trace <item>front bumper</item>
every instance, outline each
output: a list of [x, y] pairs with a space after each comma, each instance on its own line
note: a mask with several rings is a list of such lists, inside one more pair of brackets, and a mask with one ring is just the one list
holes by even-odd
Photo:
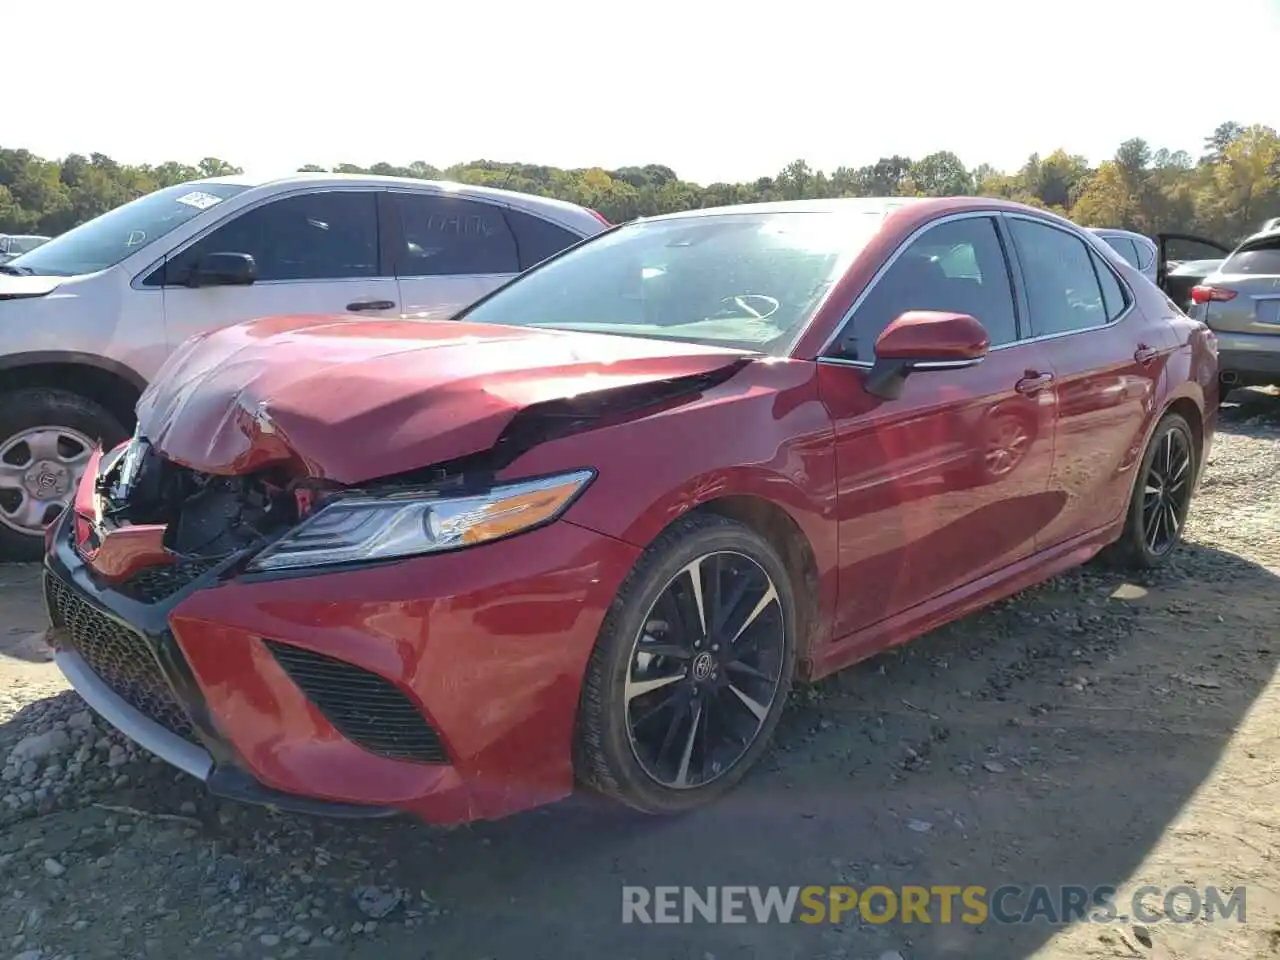
[[[201, 780], [217, 795], [297, 811], [349, 817], [383, 816], [404, 811], [439, 824], [497, 817], [567, 795], [573, 787], [571, 747], [580, 681], [604, 613], [639, 551], [564, 521], [501, 543], [451, 554], [322, 575], [267, 578], [234, 575], [235, 560], [171, 577], [168, 593], [141, 595], [127, 583], [108, 582], [76, 551], [74, 512], [68, 511], [50, 534], [45, 566], [45, 588], [57, 664], [84, 699], [110, 723], [155, 755]], [[435, 735], [436, 753], [396, 754], [397, 735], [413, 725]], [[395, 705], [401, 712], [375, 714], [374, 703]]]

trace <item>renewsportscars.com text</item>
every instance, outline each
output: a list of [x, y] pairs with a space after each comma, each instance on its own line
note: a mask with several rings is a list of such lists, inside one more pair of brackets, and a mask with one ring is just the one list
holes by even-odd
[[1124, 903], [1117, 900], [1118, 890], [1109, 886], [1004, 886], [992, 889], [979, 885], [887, 886], [809, 886], [729, 886], [700, 888], [672, 886], [623, 886], [622, 923], [839, 923], [856, 917], [870, 923], [981, 924], [991, 921], [1008, 924], [1137, 921], [1146, 924], [1227, 920], [1246, 921], [1245, 887], [1222, 891], [1212, 886], [1138, 887]]

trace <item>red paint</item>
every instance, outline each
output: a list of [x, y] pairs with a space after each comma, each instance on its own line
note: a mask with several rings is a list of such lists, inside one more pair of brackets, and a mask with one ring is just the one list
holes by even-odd
[[403, 472], [491, 447], [518, 409], [540, 401], [714, 370], [742, 357], [741, 352], [631, 338], [440, 321], [373, 321], [352, 317], [278, 317], [232, 326], [194, 339], [175, 352], [137, 404], [142, 431], [169, 459], [210, 473], [241, 474], [278, 466], [348, 484]]
[[145, 568], [172, 563], [176, 558], [162, 544], [165, 529], [164, 525], [137, 525], [100, 532], [98, 548], [91, 556], [85, 555], [91, 568], [107, 582], [122, 582]]
[[889, 360], [978, 360], [986, 355], [990, 342], [987, 332], [976, 319], [968, 315], [927, 311], [909, 311], [890, 323], [876, 340], [875, 353], [877, 358]]
[[[424, 558], [378, 569], [255, 584], [231, 584], [195, 594], [176, 609], [170, 624], [206, 695], [219, 729], [229, 738], [250, 771], [270, 787], [329, 799], [395, 805], [440, 823], [497, 816], [565, 796], [573, 784], [569, 752], [580, 680], [604, 613], [640, 550], [566, 522], [483, 548]], [[445, 768], [382, 759], [344, 740], [305, 699], [259, 642], [263, 636], [341, 658], [390, 679], [419, 704], [441, 734], [455, 764]]]
[[[677, 517], [707, 506], [747, 518], [772, 513], [810, 560], [802, 673], [820, 677], [1081, 562], [1119, 535], [1138, 459], [1159, 418], [1173, 406], [1187, 416], [1209, 450], [1217, 406], [1215, 347], [1204, 325], [1171, 312], [1165, 297], [1100, 244], [1094, 248], [1127, 277], [1138, 298], [1132, 314], [1113, 328], [992, 349], [971, 317], [943, 315], [904, 317], [880, 341], [889, 354], [982, 360], [969, 368], [911, 372], [894, 401], [867, 392], [865, 367], [813, 362], [862, 289], [906, 236], [935, 218], [961, 210], [1010, 210], [1066, 221], [1002, 201], [968, 198], [910, 204], [893, 213], [832, 292], [788, 359], [751, 362], [728, 380], [676, 405], [535, 445], [504, 469], [506, 479], [592, 466], [599, 474], [560, 522], [498, 543], [371, 568], [261, 582], [236, 581], [189, 596], [171, 616], [171, 625], [221, 729], [247, 770], [271, 788], [335, 800], [398, 806], [441, 823], [495, 817], [564, 796], [573, 788], [572, 745], [581, 678], [606, 610], [642, 551]], [[245, 472], [269, 464], [346, 483], [484, 451], [521, 407], [581, 391], [719, 369], [741, 353], [638, 339], [457, 324], [280, 318], [229, 328], [181, 349], [139, 406], [142, 428], [165, 455], [209, 472]], [[381, 759], [347, 741], [323, 719], [270, 657], [260, 637], [290, 643], [349, 661], [396, 683], [442, 733], [452, 764], [438, 767]], [[986, 456], [1010, 430], [1026, 438], [1013, 459]]]

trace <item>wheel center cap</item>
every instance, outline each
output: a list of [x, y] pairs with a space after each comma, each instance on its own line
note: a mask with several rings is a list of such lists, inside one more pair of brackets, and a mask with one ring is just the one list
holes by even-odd
[[702, 652], [694, 659], [692, 669], [692, 674], [695, 681], [700, 682], [706, 681], [713, 674], [715, 667], [715, 663], [713, 658], [710, 653]]
[[24, 475], [24, 485], [30, 495], [38, 499], [47, 499], [64, 496], [69, 488], [69, 473], [64, 466], [48, 461], [38, 461], [31, 466]]

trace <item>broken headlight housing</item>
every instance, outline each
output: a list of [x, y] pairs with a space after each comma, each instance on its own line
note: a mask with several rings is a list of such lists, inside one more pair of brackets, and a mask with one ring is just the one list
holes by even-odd
[[453, 495], [428, 492], [400, 493], [383, 496], [352, 495], [329, 502], [250, 561], [247, 572], [267, 572], [410, 557], [478, 545], [539, 527], [558, 519], [594, 478], [594, 470], [584, 469], [563, 474], [498, 485], [482, 492]]

